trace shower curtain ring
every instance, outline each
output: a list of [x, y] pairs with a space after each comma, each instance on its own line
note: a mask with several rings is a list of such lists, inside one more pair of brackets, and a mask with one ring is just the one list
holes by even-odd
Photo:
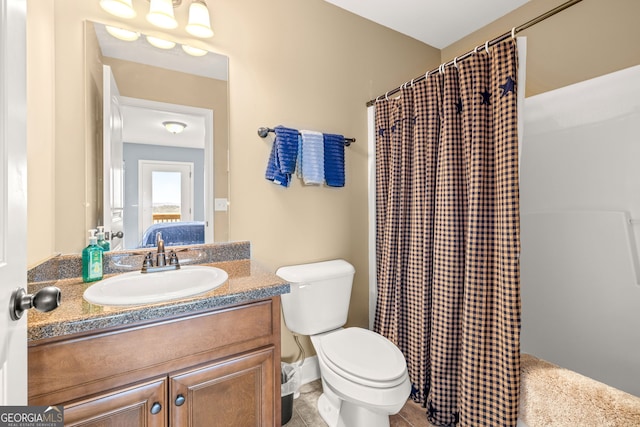
[[490, 54], [488, 47], [489, 49], [489, 43], [488, 39], [485, 43], [485, 50], [487, 54]]
[[456, 69], [458, 68], [457, 61], [457, 57], [458, 56], [454, 57], [453, 64]]
[[516, 27], [513, 27], [511, 31], [511, 38], [514, 39], [515, 39], [516, 29]]
[[410, 85], [412, 88], [414, 84], [414, 80], [416, 79], [412, 79], [410, 83]]
[[385, 94], [385, 100], [389, 101], [387, 100], [389, 100], [388, 95], [389, 92], [387, 91]]

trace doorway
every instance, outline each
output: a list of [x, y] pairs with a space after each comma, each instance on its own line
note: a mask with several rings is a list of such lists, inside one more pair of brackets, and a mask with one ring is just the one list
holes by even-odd
[[166, 222], [176, 222], [193, 221], [193, 195], [194, 191], [193, 178], [194, 163], [185, 162], [155, 161], [146, 160], [139, 160], [139, 216], [139, 226], [137, 240], [140, 241], [145, 230], [154, 224]]

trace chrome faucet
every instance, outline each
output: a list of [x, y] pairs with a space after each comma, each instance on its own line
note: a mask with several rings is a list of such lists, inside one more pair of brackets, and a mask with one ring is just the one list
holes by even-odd
[[165, 252], [164, 241], [162, 238], [162, 234], [161, 232], [157, 232], [156, 237], [157, 250], [156, 261], [156, 266], [158, 267], [162, 267], [166, 266], [166, 256]]
[[154, 265], [152, 252], [148, 252], [145, 257], [141, 271], [143, 273], [148, 273], [179, 269], [180, 267], [179, 261], [176, 253], [172, 249], [169, 253], [169, 264], [167, 265], [166, 255], [164, 241], [162, 238], [162, 233], [158, 232], [156, 235], [157, 252], [155, 258], [156, 258], [155, 267]]

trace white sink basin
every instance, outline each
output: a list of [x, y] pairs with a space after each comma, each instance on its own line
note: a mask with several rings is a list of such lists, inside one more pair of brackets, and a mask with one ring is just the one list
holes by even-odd
[[207, 292], [219, 287], [227, 281], [228, 275], [225, 271], [215, 267], [203, 266], [183, 266], [178, 270], [174, 270], [150, 273], [142, 273], [138, 271], [121, 274], [98, 282], [87, 288], [83, 295], [85, 300], [91, 303], [101, 305], [133, 305], [155, 303], [184, 298]]

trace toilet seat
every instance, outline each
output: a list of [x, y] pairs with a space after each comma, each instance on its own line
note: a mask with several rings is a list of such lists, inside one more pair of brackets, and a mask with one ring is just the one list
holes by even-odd
[[326, 365], [340, 376], [356, 383], [376, 388], [387, 388], [396, 386], [406, 380], [407, 372], [405, 358], [398, 348], [390, 341], [377, 333], [361, 328], [351, 327], [326, 334], [320, 338], [317, 350], [322, 356]]

